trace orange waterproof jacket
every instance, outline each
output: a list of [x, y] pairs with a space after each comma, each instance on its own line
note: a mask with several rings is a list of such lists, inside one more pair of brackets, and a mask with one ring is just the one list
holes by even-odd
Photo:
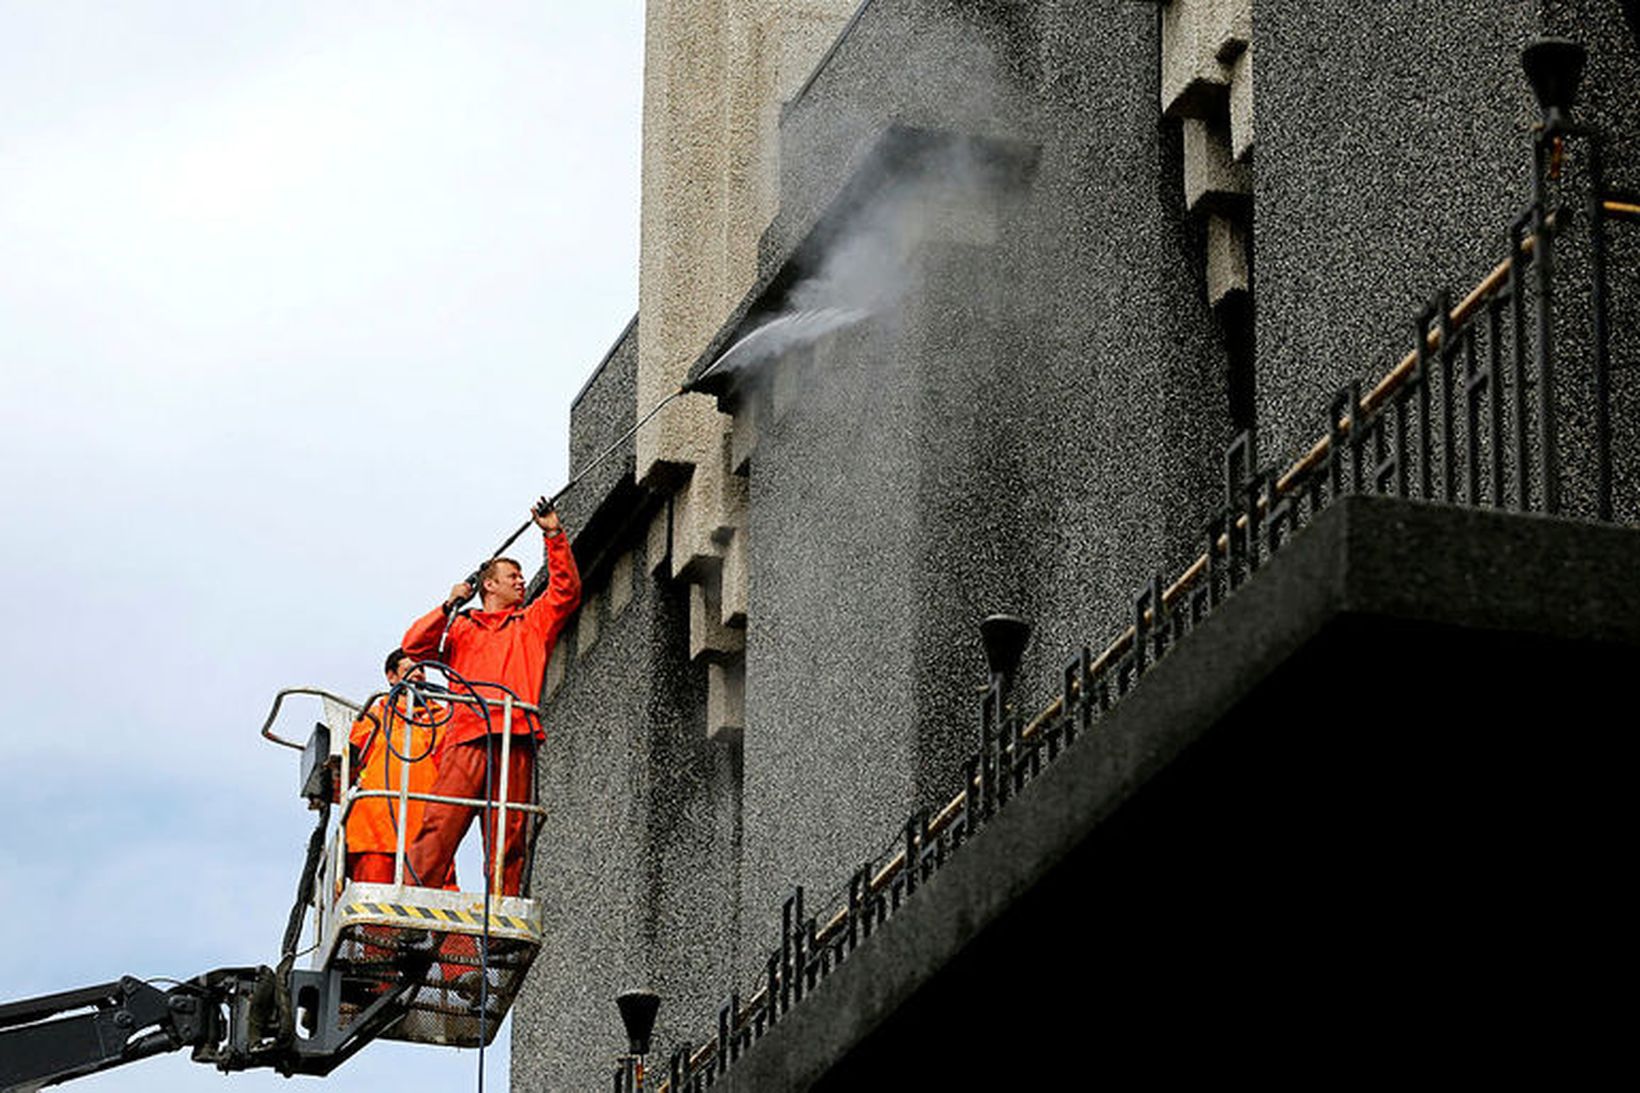
[[[407, 831], [407, 845], [419, 828], [425, 802], [408, 800], [401, 818], [398, 799], [371, 797], [356, 800], [346, 820], [347, 850], [351, 853], [397, 853], [399, 827]], [[358, 761], [356, 785], [361, 789], [399, 791], [402, 763], [389, 749], [376, 722], [363, 717], [355, 721], [350, 732], [350, 743], [363, 752]], [[404, 706], [401, 702], [390, 726], [395, 750], [418, 761], [408, 764], [410, 793], [430, 793], [436, 777], [435, 757], [428, 752], [434, 738], [432, 728], [408, 723], [403, 719]], [[438, 720], [443, 714], [438, 708], [421, 707], [416, 712], [417, 720]], [[378, 699], [370, 710], [387, 729], [384, 699]], [[406, 747], [405, 733], [408, 726], [410, 739]]]
[[[580, 604], [581, 581], [567, 535], [545, 536], [549, 580], [546, 590], [528, 606], [496, 611], [471, 610], [461, 612], [451, 624], [443, 660], [470, 683], [496, 682], [512, 690], [522, 702], [533, 704], [539, 700], [546, 665], [561, 629]], [[471, 703], [459, 703], [439, 743], [440, 749], [502, 731], [501, 692], [480, 686], [476, 690], [490, 704], [488, 726], [482, 713]], [[401, 643], [406, 653], [419, 660], [436, 659], [445, 617], [440, 607], [413, 623]], [[545, 736], [535, 719], [515, 714], [511, 725], [514, 735], [534, 731], [539, 740]], [[465, 692], [452, 680], [452, 692], [459, 696]]]

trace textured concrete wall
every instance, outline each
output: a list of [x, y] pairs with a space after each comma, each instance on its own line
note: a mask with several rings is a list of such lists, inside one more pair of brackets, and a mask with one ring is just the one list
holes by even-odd
[[[847, 0], [654, 0], [649, 7], [644, 118], [644, 170], [640, 294], [645, 333], [638, 357], [637, 390], [641, 408], [656, 404], [674, 389], [757, 274], [758, 239], [777, 206], [777, 122], [780, 104], [805, 77], [847, 13]], [[745, 587], [745, 481], [729, 471], [729, 421], [704, 398], [688, 398], [673, 403], [638, 434], [634, 471], [640, 484], [676, 492], [669, 550], [672, 574], [690, 582], [692, 655], [709, 662], [710, 733], [732, 733], [743, 727], [742, 663]]]
[[631, 426], [636, 414], [636, 369], [639, 337], [635, 317], [592, 373], [572, 406], [569, 442], [569, 472], [572, 477], [585, 474], [584, 479], [559, 502], [560, 511], [568, 526], [581, 529], [623, 479], [634, 475], [634, 456], [630, 442], [623, 451], [611, 454], [588, 472], [593, 460], [607, 451]]
[[1630, 190], [1640, 188], [1640, 108], [1640, 5], [1631, 0], [1540, 0], [1542, 32], [1577, 40], [1589, 50], [1589, 64], [1576, 109], [1579, 119], [1600, 126], [1607, 136], [1609, 180]]
[[1353, 378], [1370, 384], [1412, 346], [1412, 322], [1419, 308], [1442, 286], [1463, 293], [1506, 254], [1503, 231], [1530, 194], [1528, 128], [1538, 115], [1515, 58], [1537, 23], [1530, 3], [1500, 4], [1479, 0], [1434, 4], [1405, 0], [1346, 8], [1267, 0], [1254, 8], [1259, 77], [1254, 93], [1259, 133], [1255, 195], [1259, 358], [1257, 372], [1259, 419], [1267, 456], [1296, 454], [1324, 428], [1325, 399]]
[[960, 760], [977, 745], [977, 685], [985, 679], [975, 625], [989, 611], [1015, 610], [1040, 624], [1022, 674], [1036, 699], [1071, 649], [1110, 632], [1151, 567], [1183, 559], [1201, 528], [1219, 446], [1230, 437], [1222, 355], [1207, 304], [1182, 186], [1177, 127], [1162, 119], [1156, 89], [1158, 30], [1154, 9], [1124, 2], [1034, 5], [875, 0], [784, 120], [782, 213], [766, 244], [771, 264], [794, 245], [848, 178], [836, 165], [870, 169], [872, 144], [891, 122], [1017, 139], [1037, 148], [1036, 168], [1023, 192], [970, 198], [968, 207], [924, 225], [901, 306], [887, 318], [821, 348], [807, 364], [787, 417], [760, 426], [751, 460], [743, 958], [758, 959], [791, 884], [808, 885], [811, 902], [841, 885], [857, 862], [881, 849], [913, 807], [941, 805], [957, 789]]
[[[1575, 119], [1598, 127], [1604, 136], [1606, 185], [1640, 192], [1640, 9], [1626, 21], [1620, 0], [1549, 0], [1542, 4], [1542, 30], [1578, 41], [1588, 49], [1588, 66], [1573, 114]], [[1614, 515], [1619, 519], [1640, 523], [1640, 332], [1640, 224], [1612, 225], [1607, 259], [1611, 292], [1612, 411], [1614, 458]], [[1588, 220], [1574, 219], [1556, 259], [1562, 275], [1557, 304], [1560, 314], [1555, 333], [1559, 394], [1567, 406], [1592, 405], [1592, 340]], [[1582, 428], [1568, 431], [1564, 457], [1566, 506], [1569, 512], [1589, 514], [1594, 511], [1592, 483], [1595, 477], [1593, 449], [1587, 440], [1592, 413], [1578, 414]], [[1588, 184], [1586, 146], [1571, 143], [1562, 200], [1579, 205]]]
[[915, 428], [905, 390], [888, 388], [868, 355], [850, 350], [883, 342], [863, 335], [821, 350], [802, 379], [801, 405], [770, 425], [753, 457], [746, 676], [747, 695], [743, 975], [749, 975], [778, 938], [780, 902], [797, 883], [809, 888], [811, 901], [845, 883], [851, 865], [872, 856], [903, 815], [912, 794], [916, 704], [910, 683], [915, 611], [914, 521], [911, 503], [915, 474], [909, 437]]
[[[648, 0], [646, 22], [640, 271], [640, 312], [646, 332], [638, 377], [639, 402], [648, 407], [666, 395], [677, 384], [680, 354], [714, 330], [727, 294], [719, 240], [727, 208], [722, 184], [725, 168], [723, 75], [725, 66], [723, 32], [725, 0]], [[700, 447], [696, 435], [716, 424], [697, 402], [692, 399], [657, 420], [639, 436], [638, 463], [641, 476], [649, 478], [655, 464]]]
[[[515, 1006], [513, 1088], [574, 1091], [604, 1087], [613, 1055], [624, 1047], [613, 999], [623, 989], [642, 986], [660, 990], [667, 1000], [657, 1030], [663, 1044], [692, 1034], [712, 1022], [719, 988], [732, 977], [738, 891], [740, 794], [738, 750], [730, 744], [708, 740], [706, 671], [690, 657], [690, 586], [669, 578], [670, 503], [632, 484], [633, 444], [630, 439], [562, 503], [586, 581], [583, 605], [559, 642], [545, 679], [547, 739], [538, 763], [542, 801], [550, 810], [536, 847], [532, 893], [544, 906], [547, 941]], [[632, 425], [639, 338], [635, 324], [624, 332], [577, 399], [571, 415], [571, 470], [576, 474]]]
[[[780, 103], [800, 83], [853, 5], [851, 0], [649, 0], [646, 25], [640, 309], [646, 328], [638, 380], [639, 402], [650, 406], [674, 388], [755, 276], [756, 240], [772, 213], [776, 165], [774, 120]], [[719, 482], [715, 456], [726, 422], [701, 400], [683, 400], [640, 433], [636, 464], [641, 481], [682, 466], [701, 469], [697, 503], [715, 507]]]
[[[520, 1089], [593, 1089], [585, 1080], [589, 1051], [609, 1043], [613, 992], [643, 981], [648, 957], [643, 906], [620, 891], [648, 873], [647, 815], [648, 737], [645, 720], [646, 688], [609, 688], [599, 666], [625, 660], [642, 664], [660, 624], [649, 589], [618, 618], [606, 620], [601, 640], [591, 648], [579, 649], [580, 623], [561, 640], [564, 678], [548, 705], [548, 740], [538, 756], [539, 797], [550, 813], [538, 836], [532, 879], [533, 896], [542, 903], [547, 941], [517, 1000], [513, 1029], [513, 1087]], [[603, 598], [591, 589], [584, 610], [596, 614]]]
[[686, 659], [687, 605], [680, 587], [651, 576], [640, 545], [627, 565], [611, 568], [612, 579], [589, 589], [582, 617], [562, 644], [561, 679], [547, 703], [548, 740], [539, 757], [540, 797], [550, 812], [537, 840], [532, 893], [544, 906], [546, 943], [516, 1004], [513, 1031], [513, 1089], [573, 1091], [604, 1088], [614, 1055], [625, 1048], [613, 997], [624, 988], [652, 987], [667, 999], [657, 1027], [658, 1043], [669, 1044], [711, 1024], [720, 987], [731, 980], [738, 870], [739, 772], [735, 749], [705, 739], [705, 690], [701, 673]]

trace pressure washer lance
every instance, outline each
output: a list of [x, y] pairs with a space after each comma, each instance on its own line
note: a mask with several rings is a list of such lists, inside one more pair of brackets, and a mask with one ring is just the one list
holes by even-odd
[[[595, 457], [560, 489], [549, 497], [543, 497], [532, 508], [532, 518], [521, 525], [503, 541], [489, 557], [485, 564], [501, 556], [534, 522], [535, 517], [544, 516], [555, 509], [558, 502], [668, 405], [685, 394], [702, 393], [699, 386], [717, 367], [727, 357], [721, 356], [694, 380], [682, 385], [659, 402], [635, 424]], [[446, 622], [439, 644], [439, 658], [443, 660], [443, 652], [450, 628], [461, 607], [478, 592], [481, 567], [471, 573], [463, 582], [472, 590], [466, 600], [451, 603], [446, 613]]]
[[[556, 503], [673, 401], [689, 393], [704, 393], [702, 385], [721, 365], [739, 355], [751, 354], [749, 364], [791, 345], [814, 340], [834, 330], [857, 323], [872, 316], [872, 310], [850, 307], [823, 307], [788, 313], [763, 324], [725, 350], [696, 378], [683, 384], [660, 401], [619, 438], [603, 450], [553, 495], [541, 499], [532, 509], [532, 519], [519, 526], [489, 557], [489, 561], [499, 558], [531, 525], [536, 516], [543, 516], [556, 507]], [[478, 592], [480, 570], [476, 570], [463, 581], [473, 591], [466, 600], [449, 605], [444, 632], [440, 639], [439, 652], [441, 660], [450, 625], [459, 609]]]

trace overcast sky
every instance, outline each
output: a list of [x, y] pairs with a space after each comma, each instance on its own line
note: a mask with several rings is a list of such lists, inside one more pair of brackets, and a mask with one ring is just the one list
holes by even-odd
[[[311, 819], [295, 792], [296, 758], [255, 735], [277, 687], [308, 682], [361, 696], [380, 684], [379, 662], [405, 629], [521, 520], [528, 501], [564, 481], [569, 401], [636, 308], [642, 0], [465, 0], [461, 3], [271, 0], [0, 0], [0, 463], [5, 503], [0, 558], [11, 619], [0, 637], [6, 791], [0, 797], [0, 897], [9, 925], [0, 953], [0, 1001], [107, 981], [123, 975], [188, 977], [219, 966], [274, 962]], [[475, 1053], [375, 1044], [322, 1085], [262, 1073], [224, 1077], [174, 1054], [71, 1085], [94, 1090], [470, 1089]], [[505, 1089], [505, 1041], [488, 1056], [487, 1087]]]

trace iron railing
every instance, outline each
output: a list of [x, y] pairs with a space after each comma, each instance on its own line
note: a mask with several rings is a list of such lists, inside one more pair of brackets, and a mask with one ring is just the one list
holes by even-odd
[[[1599, 133], [1571, 123], [1561, 110], [1548, 109], [1534, 136], [1534, 200], [1505, 230], [1505, 258], [1459, 302], [1441, 293], [1415, 316], [1413, 347], [1368, 391], [1353, 383], [1325, 401], [1322, 435], [1284, 471], [1259, 463], [1255, 433], [1243, 432], [1225, 449], [1223, 503], [1207, 524], [1203, 553], [1169, 584], [1156, 574], [1133, 596], [1131, 622], [1097, 654], [1087, 646], [1066, 658], [1058, 696], [1028, 721], [1007, 703], [1003, 678], [994, 679], [980, 707], [981, 749], [962, 764], [962, 789], [942, 809], [914, 811], [894, 837], [813, 915], [803, 887], [794, 888], [781, 907], [781, 935], [752, 991], [731, 993], [719, 1007], [715, 1030], [702, 1044], [679, 1044], [668, 1060], [659, 1093], [696, 1093], [715, 1084], [754, 1042], [777, 1025], [880, 928], [924, 883], [1068, 748], [1096, 730], [1101, 719], [1176, 643], [1272, 558], [1295, 533], [1339, 497], [1364, 493], [1553, 515], [1568, 514], [1565, 485], [1574, 480], [1581, 492], [1571, 514], [1608, 522], [1614, 517], [1610, 338], [1605, 260], [1609, 225], [1640, 222], [1640, 196], [1604, 188]], [[1589, 301], [1589, 405], [1562, 406], [1556, 376], [1556, 245], [1576, 227], [1584, 241]], [[1568, 139], [1585, 149], [1583, 202], [1557, 200]], [[1564, 428], [1587, 422], [1575, 480], [1562, 465]], [[615, 1093], [637, 1093], [642, 1070], [627, 1063], [613, 1073]]]
[[[358, 801], [383, 798], [393, 804], [396, 816], [406, 816], [409, 802], [450, 804], [497, 811], [496, 835], [485, 865], [493, 887], [500, 890], [506, 846], [506, 821], [508, 811], [526, 813], [539, 821], [547, 812], [538, 799], [538, 787], [532, 780], [530, 801], [509, 800], [508, 767], [515, 717], [537, 726], [540, 722], [540, 708], [517, 700], [504, 686], [486, 681], [470, 681], [470, 695], [412, 685], [370, 694], [362, 704], [320, 688], [300, 686], [279, 690], [260, 731], [263, 737], [280, 746], [302, 751], [305, 745], [273, 731], [287, 699], [296, 696], [315, 696], [323, 702], [326, 722], [331, 734], [340, 808], [325, 856], [325, 873], [333, 880], [345, 877], [346, 823]], [[419, 761], [430, 761], [433, 747], [413, 756], [411, 730], [423, 724], [416, 711], [430, 706], [466, 705], [487, 712], [489, 707], [500, 707], [499, 782], [493, 799], [457, 797], [410, 790], [410, 767]], [[372, 722], [374, 732], [385, 736], [399, 729], [403, 735], [395, 751], [387, 740], [383, 743], [398, 761], [397, 788], [366, 789], [356, 784], [353, 750], [347, 744], [349, 727], [356, 719]], [[397, 843], [394, 852], [395, 884], [405, 883], [408, 831], [404, 824], [396, 824]], [[322, 934], [322, 921], [341, 891], [333, 882], [327, 901], [323, 884], [314, 893], [320, 919], [315, 928]], [[385, 711], [389, 699], [396, 705], [380, 719], [375, 712], [380, 701]], [[496, 697], [487, 700], [480, 697], [478, 690], [498, 692]], [[448, 714], [441, 714], [436, 721], [442, 726]], [[436, 669], [442, 666], [429, 660], [425, 665]]]

